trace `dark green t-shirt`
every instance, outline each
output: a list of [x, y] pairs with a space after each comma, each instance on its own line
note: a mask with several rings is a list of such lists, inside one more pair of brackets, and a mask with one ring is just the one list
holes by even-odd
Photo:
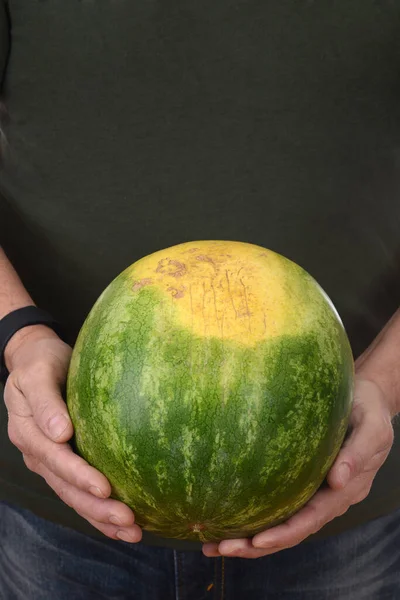
[[[307, 0], [204, 0], [150, 0], [136, 3], [129, 0], [9, 0], [7, 9], [0, 0], [0, 71], [4, 71], [2, 95], [9, 114], [4, 125], [8, 145], [0, 178], [0, 240], [37, 304], [51, 311], [66, 328], [72, 343], [92, 303], [111, 279], [129, 264], [152, 251], [188, 240], [205, 239], [241, 240], [269, 247], [301, 264], [320, 282], [337, 306], [348, 332], [355, 357], [368, 345], [400, 304], [400, 4], [394, 0]], [[3, 497], [28, 507], [46, 517], [94, 534], [95, 530], [57, 499], [44, 482], [25, 468], [18, 450], [9, 443], [6, 431], [6, 411], [2, 405], [0, 416], [0, 492]], [[400, 507], [400, 450], [397, 435], [394, 449], [376, 478], [369, 497], [324, 528], [316, 537], [339, 532]]]

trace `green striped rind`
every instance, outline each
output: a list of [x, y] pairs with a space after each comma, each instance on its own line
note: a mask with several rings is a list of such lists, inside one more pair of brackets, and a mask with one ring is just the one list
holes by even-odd
[[113, 282], [97, 302], [80, 333], [73, 355], [68, 381], [68, 405], [75, 427], [77, 448], [84, 458], [107, 476], [113, 488], [113, 495], [133, 508], [138, 524], [161, 536], [206, 541], [249, 536], [286, 519], [300, 508], [318, 489], [340, 448], [346, 431], [352, 396], [353, 365], [350, 347], [339, 319], [311, 277], [298, 270], [296, 287], [292, 290], [295, 302], [310, 305], [306, 332], [298, 336], [282, 336], [247, 347], [235, 341], [197, 337], [179, 326], [171, 301], [150, 285], [132, 294], [132, 278], [125, 272]]

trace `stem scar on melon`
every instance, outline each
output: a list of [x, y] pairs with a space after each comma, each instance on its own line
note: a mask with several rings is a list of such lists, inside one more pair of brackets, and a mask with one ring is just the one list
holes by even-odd
[[195, 523], [189, 526], [189, 530], [195, 534], [197, 534], [201, 542], [206, 542], [207, 540], [203, 533], [203, 532], [206, 528], [205, 524], [199, 523]]

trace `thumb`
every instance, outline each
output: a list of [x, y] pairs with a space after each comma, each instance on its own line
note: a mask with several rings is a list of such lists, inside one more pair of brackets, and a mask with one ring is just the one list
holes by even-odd
[[328, 484], [335, 489], [342, 489], [352, 480], [366, 472], [374, 473], [378, 470], [385, 460], [393, 443], [393, 428], [391, 422], [389, 409], [385, 404], [383, 393], [379, 387], [371, 381], [363, 380], [358, 380], [355, 385], [353, 406], [350, 418], [351, 433], [341, 449], [331, 470], [328, 475]]
[[36, 424], [46, 436], [56, 442], [63, 443], [69, 440], [73, 434], [73, 426], [68, 411], [67, 406], [62, 396], [60, 387], [56, 379], [51, 373], [33, 376], [28, 389], [24, 392], [33, 417]]

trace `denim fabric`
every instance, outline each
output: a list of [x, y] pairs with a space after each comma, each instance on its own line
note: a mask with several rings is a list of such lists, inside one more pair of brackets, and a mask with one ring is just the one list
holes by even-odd
[[309, 542], [264, 558], [253, 560], [234, 558], [206, 558], [199, 552], [184, 552], [168, 549], [92, 538], [41, 519], [29, 512], [5, 503], [0, 503], [0, 600], [100, 600], [104, 599], [145, 600], [298, 600], [400, 600], [400, 510], [362, 526], [326, 540]]

